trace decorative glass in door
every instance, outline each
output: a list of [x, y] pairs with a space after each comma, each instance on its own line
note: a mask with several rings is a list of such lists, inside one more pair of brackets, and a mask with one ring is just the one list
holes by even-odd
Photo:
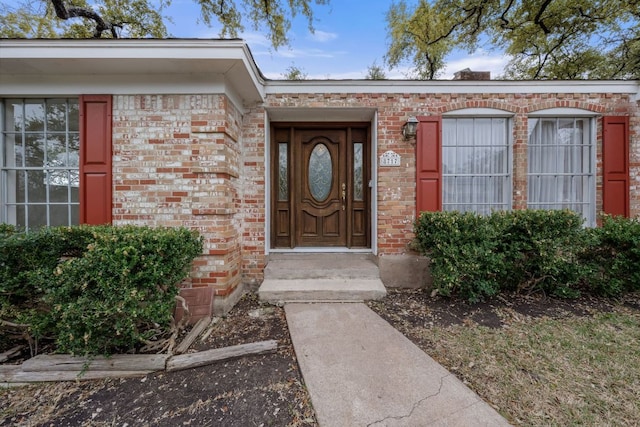
[[323, 144], [317, 144], [310, 154], [308, 173], [310, 192], [316, 201], [321, 202], [326, 200], [330, 193], [332, 184], [332, 178], [333, 168], [331, 154], [327, 147]]

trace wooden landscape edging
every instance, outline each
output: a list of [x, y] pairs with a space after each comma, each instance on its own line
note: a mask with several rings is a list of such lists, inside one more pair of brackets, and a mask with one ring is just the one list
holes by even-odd
[[2, 353], [0, 353], [0, 363], [4, 362], [15, 356], [19, 355], [22, 350], [27, 346], [23, 345], [18, 345]]
[[0, 365], [0, 383], [18, 383], [87, 380], [107, 378], [142, 376], [155, 372], [164, 370], [169, 372], [202, 366], [220, 361], [243, 356], [271, 353], [277, 351], [277, 340], [272, 340], [258, 342], [174, 356], [164, 355], [116, 355], [109, 357], [77, 357], [69, 355], [40, 355], [29, 359], [20, 365]]
[[206, 365], [218, 361], [225, 360], [246, 355], [256, 355], [275, 352], [277, 349], [277, 341], [272, 340], [243, 344], [223, 348], [207, 350], [200, 352], [174, 356], [168, 360], [166, 368], [167, 372], [171, 372]]
[[115, 355], [111, 357], [100, 356], [87, 358], [88, 357], [75, 357], [67, 355], [59, 354], [57, 355], [39, 355], [29, 359], [22, 363], [21, 367], [22, 371], [29, 372], [76, 371], [74, 372], [117, 371], [155, 371], [165, 369], [166, 363], [170, 355]]
[[4, 365], [0, 367], [0, 384], [15, 383], [49, 382], [62, 381], [91, 380], [109, 378], [118, 378], [142, 376], [152, 373], [154, 370], [145, 370], [141, 371], [129, 370], [108, 370], [98, 371], [94, 370], [88, 371], [23, 371], [20, 365]]

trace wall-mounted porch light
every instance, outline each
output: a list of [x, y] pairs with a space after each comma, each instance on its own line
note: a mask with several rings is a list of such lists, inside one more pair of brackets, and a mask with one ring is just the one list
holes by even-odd
[[402, 127], [402, 133], [405, 140], [415, 139], [417, 132], [417, 128], [419, 121], [415, 116], [410, 116], [407, 121]]

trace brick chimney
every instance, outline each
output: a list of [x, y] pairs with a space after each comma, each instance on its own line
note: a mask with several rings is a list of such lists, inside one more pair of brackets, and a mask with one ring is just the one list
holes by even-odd
[[468, 68], [459, 71], [454, 73], [454, 77], [453, 80], [489, 80], [491, 79], [489, 71], [473, 71]]

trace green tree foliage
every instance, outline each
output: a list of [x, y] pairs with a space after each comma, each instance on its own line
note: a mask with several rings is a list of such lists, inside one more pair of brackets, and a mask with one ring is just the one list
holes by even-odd
[[367, 72], [365, 79], [370, 80], [383, 80], [387, 79], [386, 73], [382, 67], [378, 65], [374, 62], [373, 64], [368, 67]]
[[[146, 37], [163, 38], [169, 36], [165, 23], [172, 18], [164, 14], [172, 0], [45, 0], [23, 1], [17, 5], [11, 0], [0, 0], [0, 37], [21, 38], [51, 38], [66, 37], [70, 38], [115, 37], [142, 38]], [[220, 37], [237, 37], [247, 23], [254, 30], [263, 29], [274, 48], [289, 44], [287, 34], [291, 27], [291, 20], [300, 14], [307, 19], [309, 28], [313, 32], [313, 14], [312, 5], [326, 5], [330, 0], [267, 0], [263, 1], [243, 0], [191, 0], [200, 6], [201, 15], [200, 19], [209, 26], [220, 25]]]
[[444, 68], [446, 55], [456, 47], [472, 52], [477, 49], [489, 47], [503, 51], [510, 57], [504, 77], [517, 79], [609, 79], [640, 78], [640, 0], [421, 0], [413, 6], [404, 0], [400, 0], [392, 4], [386, 16], [390, 40], [386, 60], [392, 68], [409, 62], [414, 68], [414, 78], [435, 79]]
[[282, 75], [283, 79], [288, 80], [304, 80], [308, 79], [308, 74], [301, 68], [294, 65], [290, 65]]
[[[140, 38], [148, 37], [163, 38], [168, 36], [163, 15], [164, 8], [169, 4], [171, 0], [100, 0], [96, 2], [90, 2], [86, 0], [37, 0], [35, 1], [26, 1], [16, 6], [3, 0], [0, 4], [0, 37], [21, 38], [76, 38], [109, 37]], [[69, 15], [68, 19], [57, 18], [55, 3], [62, 4]], [[102, 25], [90, 16], [91, 13], [100, 18]], [[88, 12], [85, 16], [77, 14], [80, 9]]]

